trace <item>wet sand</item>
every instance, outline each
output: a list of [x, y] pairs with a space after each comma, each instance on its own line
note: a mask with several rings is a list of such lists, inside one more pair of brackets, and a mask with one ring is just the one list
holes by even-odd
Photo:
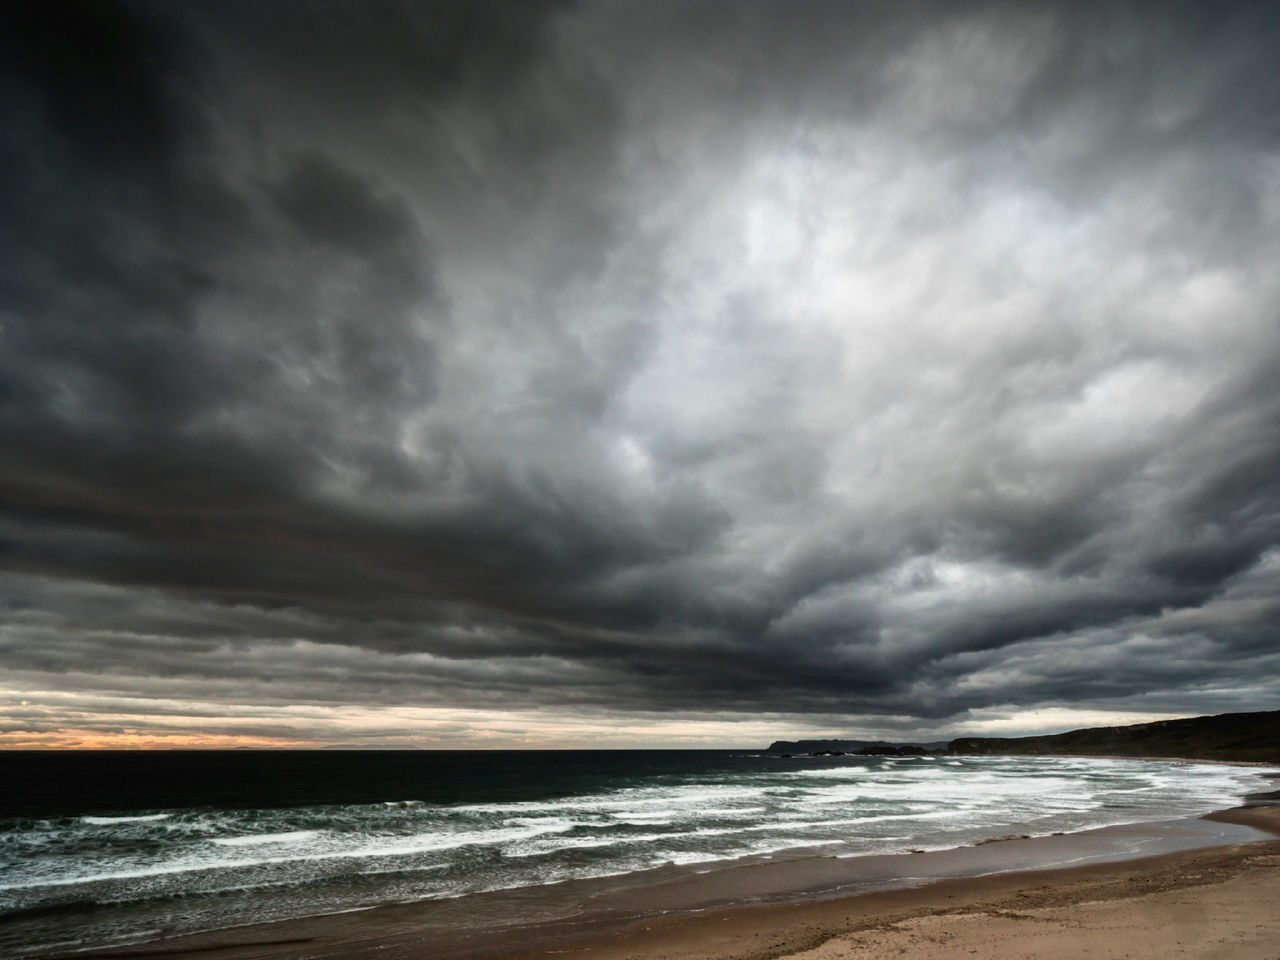
[[411, 904], [201, 934], [92, 956], [162, 960], [523, 960], [765, 960], [848, 960], [852, 958], [965, 956], [1002, 957], [1204, 957], [1278, 959], [1280, 945], [1280, 807], [1229, 810], [1198, 820], [1179, 820], [1047, 837], [1006, 839], [967, 848], [878, 857], [824, 857], [750, 864], [701, 872], [676, 869], [427, 903]]

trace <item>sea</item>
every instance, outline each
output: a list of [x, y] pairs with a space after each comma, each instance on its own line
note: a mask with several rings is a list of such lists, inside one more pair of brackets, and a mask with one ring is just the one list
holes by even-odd
[[1243, 796], [1269, 786], [1252, 767], [1123, 759], [930, 756], [888, 757], [832, 756], [788, 758], [762, 751], [366, 751], [0, 752], [0, 956], [24, 958], [94, 950], [255, 923], [677, 867], [703, 868], [768, 859], [857, 856], [962, 847], [1008, 836], [1041, 835], [1193, 816], [1239, 804]]

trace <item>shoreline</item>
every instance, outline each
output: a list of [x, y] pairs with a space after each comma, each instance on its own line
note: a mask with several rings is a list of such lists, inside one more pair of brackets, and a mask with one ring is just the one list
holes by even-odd
[[1280, 807], [1238, 808], [1207, 814], [1206, 821], [1247, 824], [1269, 835], [1264, 839], [1080, 866], [952, 878], [916, 887], [869, 892], [831, 899], [740, 908], [645, 921], [619, 933], [554, 949], [518, 950], [492, 956], [492, 960], [533, 960], [562, 954], [585, 960], [842, 960], [853, 957], [934, 960], [939, 956], [980, 955], [993, 960], [1035, 957], [1047, 960], [1074, 960], [1079, 957], [1183, 956], [1246, 960], [1273, 960], [1280, 930]]
[[996, 839], [965, 847], [900, 854], [770, 860], [705, 869], [673, 868], [432, 901], [385, 905], [363, 910], [245, 926], [110, 949], [45, 955], [42, 960], [352, 960], [548, 960], [562, 956], [618, 960], [654, 957], [711, 960], [798, 956], [827, 942], [907, 922], [940, 923], [960, 909], [1005, 910], [1024, 905], [1029, 888], [1046, 908], [1073, 908], [1091, 897], [1202, 886], [1199, 877], [1230, 878], [1270, 856], [1275, 892], [1280, 896], [1280, 806], [1245, 806], [1193, 818], [1107, 827], [1078, 833]]

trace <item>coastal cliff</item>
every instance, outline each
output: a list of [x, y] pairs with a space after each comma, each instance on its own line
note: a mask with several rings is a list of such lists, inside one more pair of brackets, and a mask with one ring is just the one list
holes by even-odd
[[1133, 725], [1079, 729], [1061, 734], [1015, 738], [959, 738], [950, 742], [947, 751], [957, 754], [984, 755], [1085, 755], [1127, 757], [1169, 757], [1210, 760], [1280, 762], [1280, 711], [1229, 714], [1160, 721]]
[[786, 756], [825, 755], [911, 755], [942, 752], [961, 755], [1065, 755], [1197, 759], [1242, 762], [1280, 762], [1280, 710], [1176, 719], [1121, 726], [1085, 728], [1058, 734], [1011, 738], [963, 737], [948, 741], [897, 742], [848, 739], [806, 739], [793, 741], [777, 740], [768, 749], [768, 753]]

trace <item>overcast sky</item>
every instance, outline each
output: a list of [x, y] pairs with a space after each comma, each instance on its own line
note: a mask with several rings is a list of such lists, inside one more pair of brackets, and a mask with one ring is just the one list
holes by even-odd
[[1016, 732], [1280, 706], [1280, 5], [653, 2], [12, 3], [0, 17], [0, 745], [739, 746], [805, 735], [904, 736]]

